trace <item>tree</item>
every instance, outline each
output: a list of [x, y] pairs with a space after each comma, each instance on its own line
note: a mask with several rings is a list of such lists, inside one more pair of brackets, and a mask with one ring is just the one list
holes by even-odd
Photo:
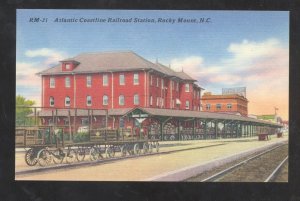
[[17, 95], [16, 98], [16, 125], [24, 125], [27, 123], [32, 124], [34, 121], [34, 117], [28, 117], [28, 115], [33, 113], [33, 109], [29, 107], [32, 106], [35, 104], [35, 101], [31, 100], [26, 100], [26, 98], [20, 95]]

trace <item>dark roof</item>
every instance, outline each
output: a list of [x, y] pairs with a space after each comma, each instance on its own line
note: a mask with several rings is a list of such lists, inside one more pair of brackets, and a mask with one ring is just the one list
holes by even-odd
[[139, 109], [151, 115], [156, 116], [180, 117], [191, 118], [200, 118], [211, 119], [228, 120], [239, 121], [248, 122], [252, 122], [266, 124], [270, 125], [279, 126], [278, 124], [272, 123], [271, 123], [267, 121], [260, 120], [247, 117], [230, 114], [226, 114], [209, 112], [198, 111], [182, 110], [167, 109], [153, 108], [135, 108], [133, 109], [128, 111], [127, 114], [131, 112], [136, 109]]
[[[141, 110], [148, 114], [152, 116], [165, 116], [169, 117], [190, 118], [216, 119], [221, 120], [228, 120], [248, 122], [252, 122], [271, 125], [280, 126], [280, 125], [266, 121], [247, 117], [230, 114], [218, 113], [198, 111], [182, 110], [167, 109], [153, 108], [142, 108], [139, 107], [135, 108], [126, 108], [112, 109], [108, 109], [108, 116], [125, 116], [135, 110]], [[70, 110], [70, 116], [75, 116], [75, 109], [58, 109], [57, 112], [57, 116], [66, 117], [68, 116]], [[52, 110], [54, 115], [56, 115], [56, 111], [54, 108], [53, 110], [49, 109], [43, 109], [45, 110], [38, 111], [37, 114], [40, 117], [48, 117], [52, 116]], [[106, 116], [106, 110], [100, 110], [102, 109], [97, 110], [93, 109], [95, 110], [90, 110], [90, 115]], [[88, 109], [77, 109], [77, 116], [88, 116]], [[29, 116], [34, 116], [34, 114], [30, 114]]]
[[220, 95], [216, 95], [208, 94], [204, 93], [202, 97], [202, 100], [207, 100], [222, 99], [238, 99], [236, 98], [241, 99], [247, 101], [248, 101], [247, 98], [246, 98], [243, 96], [236, 94]]
[[117, 52], [107, 52], [87, 53], [83, 53], [76, 56], [75, 57], [62, 60], [61, 62], [72, 61], [78, 64], [73, 71], [62, 71], [61, 65], [59, 64], [53, 67], [38, 73], [38, 75], [64, 74], [77, 73], [91, 73], [113, 71], [119, 71], [142, 70], [148, 70], [152, 69], [161, 73], [165, 74], [169, 76], [174, 76], [179, 78], [183, 80], [188, 80], [197, 81], [183, 72], [176, 72], [170, 68], [167, 67], [159, 63], [155, 64], [147, 60], [135, 53], [131, 51], [119, 51]]

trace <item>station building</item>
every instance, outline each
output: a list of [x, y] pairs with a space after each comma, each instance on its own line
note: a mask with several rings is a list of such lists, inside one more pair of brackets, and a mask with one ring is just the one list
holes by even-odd
[[[228, 114], [216, 114], [213, 109], [201, 111], [201, 102], [206, 99], [201, 99], [201, 88], [194, 79], [182, 71], [177, 72], [157, 62], [153, 63], [130, 51], [122, 52], [85, 53], [61, 61], [58, 65], [38, 73], [41, 77], [42, 92], [41, 96], [42, 110], [34, 110], [34, 115], [40, 119], [43, 125], [50, 125], [61, 126], [63, 130], [71, 136], [81, 131], [96, 134], [98, 129], [116, 129], [122, 133], [129, 133], [133, 135], [146, 135], [152, 138], [159, 138], [163, 140], [196, 139], [202, 139], [222, 137], [232, 137], [251, 136], [261, 132], [273, 133], [278, 126], [264, 121]], [[232, 104], [231, 112], [236, 111], [247, 116], [247, 98], [232, 96], [220, 104]], [[202, 105], [209, 104], [203, 101]]]
[[39, 73], [42, 80], [42, 107], [75, 108], [107, 109], [140, 107], [159, 108], [200, 111], [200, 101], [201, 87], [197, 84], [195, 79], [192, 78], [184, 72], [176, 72], [169, 68], [157, 62], [153, 63], [145, 59], [133, 52], [126, 52], [84, 53], [74, 57], [60, 61], [60, 64]]
[[202, 97], [202, 101], [203, 111], [210, 112], [215, 112], [233, 114], [247, 117], [248, 115], [248, 100], [244, 96], [237, 94], [215, 95], [210, 92], [205, 92]]

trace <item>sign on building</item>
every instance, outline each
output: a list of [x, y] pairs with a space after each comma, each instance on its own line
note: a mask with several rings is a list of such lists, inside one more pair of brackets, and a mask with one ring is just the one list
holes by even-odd
[[222, 88], [222, 95], [224, 95], [237, 94], [245, 97], [246, 99], [246, 87], [237, 87], [233, 88]]

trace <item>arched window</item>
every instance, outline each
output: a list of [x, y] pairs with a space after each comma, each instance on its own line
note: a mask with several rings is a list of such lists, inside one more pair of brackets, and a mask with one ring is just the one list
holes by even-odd
[[86, 98], [86, 102], [87, 106], [91, 106], [92, 104], [92, 100], [91, 96], [87, 96]]
[[70, 106], [70, 97], [66, 96], [68, 97], [65, 97], [65, 106]]
[[65, 79], [65, 87], [69, 88], [70, 86], [70, 79], [71, 78], [67, 77]]
[[124, 105], [125, 104], [125, 100], [123, 99], [125, 99], [124, 96], [125, 95], [120, 95], [119, 98], [119, 105]]
[[134, 105], [139, 105], [139, 96], [140, 95], [136, 94], [134, 96]]
[[54, 105], [54, 96], [53, 98], [51, 95], [50, 99], [49, 103], [50, 101], [50, 106], [53, 107]]
[[109, 96], [105, 95], [103, 97], [103, 105], [108, 105], [108, 97]]

